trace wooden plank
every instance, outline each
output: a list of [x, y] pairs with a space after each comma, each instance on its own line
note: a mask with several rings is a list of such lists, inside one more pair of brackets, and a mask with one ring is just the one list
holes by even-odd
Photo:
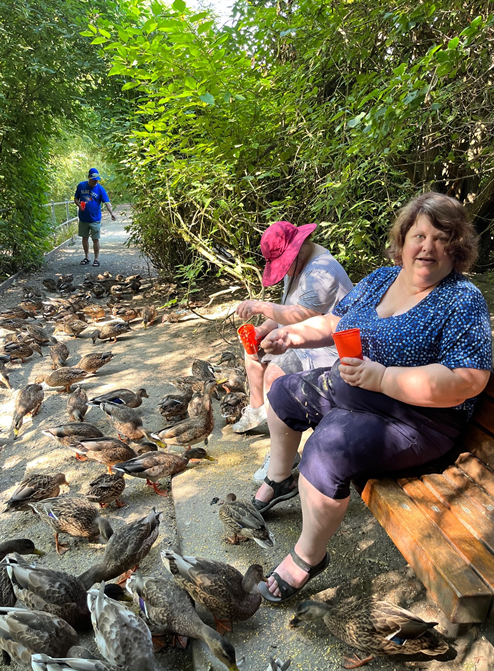
[[479, 508], [475, 505], [470, 497], [466, 496], [452, 485], [451, 481], [446, 479], [443, 475], [438, 474], [422, 475], [422, 481], [435, 495], [475, 537], [483, 543], [491, 551], [493, 551], [494, 545], [494, 525], [489, 516], [482, 514]]
[[473, 420], [492, 433], [494, 433], [494, 401], [487, 394], [483, 393], [480, 397], [474, 413]]
[[494, 398], [494, 375], [492, 372], [491, 374], [488, 383], [486, 387], [482, 393], [490, 396]]
[[416, 478], [399, 480], [400, 485], [412, 499], [422, 513], [431, 521], [458, 553], [486, 584], [494, 593], [494, 555], [461, 524], [448, 508], [439, 501], [423, 482]]
[[465, 434], [462, 438], [462, 443], [468, 451], [469, 451], [486, 464], [492, 468], [494, 468], [494, 436], [484, 430], [475, 424], [470, 424]]
[[485, 466], [484, 463], [470, 453], [464, 453], [459, 456], [455, 463], [455, 465], [486, 492], [493, 501], [494, 505], [494, 472]]
[[395, 481], [389, 479], [368, 481], [362, 495], [363, 500], [383, 527], [441, 609], [452, 622], [461, 623], [481, 622], [486, 618], [492, 599], [490, 590], [450, 545], [446, 543], [442, 534], [420, 511], [410, 498], [405, 494]]

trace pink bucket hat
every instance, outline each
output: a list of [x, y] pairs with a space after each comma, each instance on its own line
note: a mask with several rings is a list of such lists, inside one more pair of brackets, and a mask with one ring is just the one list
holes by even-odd
[[260, 245], [261, 251], [266, 261], [265, 269], [263, 274], [262, 283], [265, 287], [275, 285], [283, 279], [297, 256], [305, 239], [317, 228], [317, 224], [308, 224], [297, 227], [289, 222], [283, 221], [273, 223], [262, 235]]

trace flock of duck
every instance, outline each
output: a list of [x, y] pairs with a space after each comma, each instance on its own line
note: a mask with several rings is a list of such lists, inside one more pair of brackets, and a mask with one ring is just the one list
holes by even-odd
[[[217, 399], [226, 423], [236, 422], [247, 402], [244, 362], [229, 351], [222, 354], [216, 365], [197, 359], [192, 364], [190, 375], [173, 380], [176, 391], [163, 397], [157, 409], [168, 425], [156, 434], [145, 427], [138, 409], [148, 396], [146, 389], [115, 389], [90, 399], [80, 383], [112, 360], [112, 351], [88, 353], [74, 367], [68, 366], [69, 348], [55, 337], [59, 332], [76, 339], [94, 323], [91, 340], [116, 342], [123, 334], [138, 337], [131, 323], [138, 321], [146, 328], [158, 320], [158, 310], [152, 305], [137, 309], [121, 299], [141, 290], [141, 276], [121, 277], [104, 273], [95, 277], [88, 273], [79, 287], [74, 287], [72, 275], [42, 281], [50, 296], [36, 287], [26, 287], [24, 300], [16, 307], [0, 312], [0, 327], [7, 332], [0, 361], [0, 384], [11, 391], [11, 363], [38, 356], [49, 346], [53, 369], [17, 392], [13, 421], [14, 437], [21, 435], [25, 416], [39, 413], [48, 387], [67, 394], [67, 423], [43, 429], [43, 434], [58, 442], [78, 460], [96, 462], [105, 468], [90, 482], [85, 496], [60, 495], [60, 488], [68, 484], [64, 473], [33, 473], [20, 482], [3, 510], [3, 514], [34, 513], [54, 532], [56, 553], [63, 555], [70, 547], [59, 542], [59, 533], [106, 543], [103, 558], [78, 575], [33, 565], [22, 556], [43, 554], [30, 539], [13, 538], [0, 543], [0, 646], [5, 660], [36, 671], [108, 671], [112, 669], [135, 671], [158, 671], [155, 653], [166, 645], [163, 636], [171, 632], [177, 644], [185, 647], [188, 637], [202, 640], [229, 671], [238, 671], [235, 649], [225, 635], [235, 622], [242, 622], [256, 614], [262, 599], [257, 585], [264, 579], [262, 566], [253, 563], [244, 575], [229, 564], [205, 558], [182, 556], [175, 548], [160, 552], [168, 577], [145, 575], [138, 567], [158, 538], [161, 514], [153, 507], [144, 518], [113, 529], [111, 518], [102, 515], [102, 508], [121, 507], [126, 476], [143, 479], [159, 497], [167, 495], [158, 482], [184, 470], [191, 461], [215, 459], [205, 450], [214, 427], [212, 399]], [[440, 655], [448, 651], [447, 643], [430, 630], [435, 626], [396, 606], [370, 599], [344, 603], [335, 608], [322, 602], [306, 601], [299, 605], [290, 626], [320, 618], [342, 640], [370, 656], [364, 660], [350, 659], [345, 668], [356, 668], [377, 655], [415, 654]], [[263, 518], [251, 502], [237, 499], [231, 492], [221, 506], [219, 516], [225, 528], [227, 544], [251, 539], [266, 549], [274, 546], [274, 539]], [[84, 419], [90, 406], [98, 407], [106, 416], [117, 436], [107, 435]], [[79, 645], [79, 633], [93, 627], [95, 642], [103, 661]], [[214, 615], [216, 630], [201, 620], [194, 607], [194, 601]], [[272, 659], [268, 669], [284, 671], [290, 662]], [[114, 318], [101, 324], [109, 310]], [[179, 446], [183, 451], [169, 451], [170, 446]]]

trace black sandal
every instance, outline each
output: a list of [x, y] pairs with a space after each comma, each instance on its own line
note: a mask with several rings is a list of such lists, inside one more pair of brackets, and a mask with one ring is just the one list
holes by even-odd
[[261, 514], [269, 510], [274, 506], [283, 501], [288, 500], [298, 495], [298, 485], [291, 487], [294, 482], [293, 474], [279, 483], [269, 479], [266, 475], [264, 482], [273, 489], [273, 498], [268, 502], [264, 502], [259, 500], [254, 497], [251, 502]]
[[100, 264], [99, 260], [95, 259], [94, 260], [92, 265], [99, 268]]
[[90, 263], [90, 259], [88, 259], [87, 257], [81, 261], [80, 264], [81, 265], [88, 265]]
[[328, 553], [326, 553], [323, 559], [315, 566], [310, 565], [297, 554], [294, 548], [289, 552], [295, 564], [308, 573], [308, 579], [300, 588], [295, 588], [284, 580], [275, 572], [272, 572], [282, 596], [278, 597], [273, 596], [269, 590], [266, 582], [259, 583], [259, 590], [263, 598], [268, 601], [278, 603], [283, 602], [293, 597], [299, 592], [314, 578], [322, 572], [328, 567], [330, 560]]

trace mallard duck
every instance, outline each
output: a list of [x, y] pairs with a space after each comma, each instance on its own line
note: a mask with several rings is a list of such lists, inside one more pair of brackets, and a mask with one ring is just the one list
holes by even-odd
[[213, 366], [208, 362], [204, 360], [199, 359], [195, 359], [192, 364], [191, 369], [191, 375], [195, 377], [206, 381], [210, 379], [215, 377], [215, 371]]
[[113, 342], [117, 342], [117, 338], [132, 329], [127, 323], [119, 321], [114, 321], [103, 325], [100, 329], [93, 332], [92, 337], [93, 345], [96, 344], [96, 339], [105, 340], [110, 340]]
[[75, 630], [61, 618], [41, 611], [34, 611], [18, 608], [10, 608], [2, 607], [0, 611], [0, 648], [4, 650], [9, 659], [13, 659], [23, 668], [31, 668], [31, 655], [35, 653], [45, 654], [56, 657], [61, 656], [70, 656], [71, 647], [78, 645], [79, 637]]
[[14, 436], [17, 437], [21, 429], [24, 417], [29, 414], [33, 417], [38, 414], [39, 411], [44, 398], [44, 394], [42, 386], [36, 383], [37, 384], [30, 384], [21, 389], [16, 399], [13, 421]]
[[[82, 624], [90, 616], [87, 604], [87, 594], [83, 583], [75, 576], [64, 572], [43, 567], [33, 566], [20, 561], [15, 557], [7, 557], [7, 571], [13, 587], [15, 595], [27, 608], [52, 614], [63, 619], [69, 624], [74, 626]], [[120, 586], [112, 584], [106, 586], [105, 594], [117, 600], [130, 600]]]
[[143, 422], [141, 417], [135, 409], [112, 403], [105, 402], [99, 404], [100, 409], [104, 411], [107, 416], [112, 422], [120, 438], [124, 436], [128, 439], [137, 442], [144, 437], [152, 442], [156, 442], [163, 447], [167, 447], [158, 439], [153, 439], [152, 434], [143, 427]]
[[127, 578], [125, 574], [135, 568], [146, 557], [159, 534], [160, 518], [161, 513], [152, 508], [146, 517], [118, 528], [112, 536], [106, 546], [104, 555], [102, 560], [92, 566], [79, 577], [87, 589], [98, 582], [111, 580], [123, 574], [123, 581]]
[[0, 385], [1, 385], [5, 386], [8, 390], [12, 388], [10, 382], [9, 375], [5, 366], [5, 363], [2, 361], [0, 361]]
[[53, 438], [65, 445], [67, 444], [67, 440], [93, 438], [102, 438], [104, 435], [98, 428], [87, 422], [72, 422], [70, 423], [61, 425], [42, 430], [42, 434]]
[[95, 641], [100, 652], [107, 661], [116, 666], [134, 671], [158, 671], [158, 667], [155, 661], [151, 633], [143, 620], [122, 604], [107, 597], [104, 593], [105, 584], [103, 581], [98, 590], [92, 588], [88, 593], [88, 604], [95, 633]]
[[77, 367], [89, 373], [95, 373], [100, 368], [111, 361], [114, 355], [111, 351], [109, 352], [105, 352], [89, 354], [84, 355], [81, 359], [77, 365]]
[[222, 382], [221, 385], [226, 391], [228, 393], [246, 393], [246, 374], [241, 370], [237, 368], [229, 368], [228, 371], [227, 379]]
[[216, 387], [216, 380], [208, 380], [204, 385], [204, 393], [202, 397], [202, 402], [199, 414], [181, 421], [169, 428], [164, 429], [152, 436], [169, 445], [180, 445], [188, 447], [204, 441], [205, 445], [207, 445], [209, 435], [213, 432], [214, 426], [214, 418], [212, 410], [211, 396]]
[[44, 383], [51, 387], [64, 387], [65, 393], [70, 393], [72, 384], [76, 384], [86, 378], [88, 374], [85, 370], [73, 367], [64, 367], [55, 370], [51, 373], [38, 376], [36, 379], [36, 383], [46, 382]]
[[85, 654], [81, 652], [80, 646], [74, 646], [73, 649], [77, 648], [77, 657], [57, 657], [57, 658], [42, 654], [33, 654], [31, 658], [32, 671], [115, 671], [112, 667], [94, 658], [89, 650]]
[[0, 312], [0, 319], [6, 319], [15, 318], [24, 320], [30, 317], [29, 313], [21, 307], [13, 307]]
[[115, 304], [112, 308], [112, 315], [122, 320], [127, 323], [140, 317], [141, 317], [140, 310], [124, 306], [120, 307]]
[[122, 472], [130, 476], [145, 479], [147, 485], [153, 488], [156, 493], [163, 496], [167, 496], [167, 493], [160, 490], [157, 485], [157, 481], [164, 478], [185, 470], [190, 459], [206, 459], [212, 461], [216, 461], [202, 448], [193, 448], [188, 450], [182, 455], [157, 451], [148, 452], [122, 463], [118, 463], [113, 466], [114, 470]]
[[233, 645], [201, 620], [195, 609], [188, 593], [168, 579], [142, 576], [139, 570], [128, 579], [127, 590], [134, 596], [134, 600], [144, 615], [153, 634], [171, 632], [181, 637], [197, 639], [204, 641], [214, 655], [232, 671], [238, 671], [236, 660], [236, 654]]
[[99, 305], [90, 304], [82, 308], [82, 312], [89, 317], [95, 321], [106, 318], [106, 314], [105, 310], [103, 306]]
[[196, 557], [183, 556], [176, 552], [165, 550], [161, 554], [164, 565], [174, 577], [179, 586], [186, 590], [194, 600], [213, 614], [217, 627], [217, 631], [221, 634], [227, 631], [232, 631], [232, 623], [246, 620], [253, 616], [258, 609], [262, 598], [257, 585], [263, 580], [263, 568], [258, 564], [251, 565], [244, 576], [231, 565], [222, 562]]
[[0, 320], [0, 328], [10, 331], [20, 331], [24, 326], [24, 320], [14, 317], [9, 318]]
[[223, 351], [218, 362], [215, 366], [219, 366], [223, 368], [238, 368], [242, 370], [245, 369], [245, 365], [243, 357], [239, 357], [234, 353], [230, 351]]
[[148, 306], [144, 306], [141, 310], [142, 324], [145, 329], [156, 320], [157, 316], [157, 309], [153, 304]]
[[36, 502], [49, 498], [56, 498], [59, 494], [61, 485], [69, 486], [64, 473], [58, 473], [54, 475], [40, 474], [33, 474], [23, 479], [7, 502], [6, 507], [2, 512], [15, 511], [26, 511], [31, 510], [29, 503]]
[[302, 622], [323, 619], [328, 629], [347, 644], [369, 655], [365, 660], [360, 660], [356, 655], [354, 660], [348, 659], [349, 664], [344, 668], [355, 668], [369, 662], [376, 656], [410, 655], [420, 653], [432, 656], [444, 654], [450, 649], [447, 643], [430, 630], [438, 623], [427, 622], [410, 612], [390, 603], [370, 598], [361, 599], [351, 598], [333, 607], [324, 602], [314, 601], [305, 601], [298, 605], [295, 616], [290, 623], [291, 628]]
[[86, 392], [79, 384], [69, 396], [67, 402], [67, 411], [71, 420], [77, 422], [84, 422], [84, 418], [88, 410], [88, 406], [87, 404], [88, 398]]
[[[17, 553], [21, 555], [35, 554], [42, 557], [45, 553], [37, 549], [32, 541], [28, 539], [13, 539], [0, 543], [0, 561], [3, 561], [6, 556], [11, 553]], [[16, 599], [10, 579], [8, 575], [6, 565], [0, 565], [0, 606], [14, 607]]]
[[168, 421], [180, 421], [184, 419], [188, 416], [188, 405], [192, 398], [193, 394], [192, 388], [188, 387], [185, 391], [166, 394], [161, 400], [158, 406], [158, 410], [164, 417]]
[[242, 392], [226, 393], [220, 403], [220, 411], [226, 422], [226, 424], [232, 424], [238, 421], [242, 414], [242, 410], [249, 404], [249, 400], [246, 394]]
[[65, 533], [77, 537], [89, 538], [90, 542], [96, 541], [100, 535], [107, 541], [113, 533], [113, 529], [107, 520], [101, 517], [97, 508], [83, 498], [66, 496], [48, 499], [34, 503], [29, 504], [39, 516], [41, 520], [53, 528], [55, 533], [56, 552], [61, 555], [68, 550], [70, 546], [60, 544], [58, 538], [59, 533]]
[[69, 350], [66, 344], [62, 342], [55, 340], [55, 344], [50, 347], [50, 355], [52, 359], [52, 369], [56, 369], [65, 366], [65, 363], [68, 358], [70, 354]]
[[23, 323], [21, 330], [28, 333], [31, 337], [34, 340], [40, 345], [45, 345], [51, 342], [51, 338], [45, 330], [40, 325], [28, 323], [28, 324]]
[[112, 502], [116, 503], [117, 509], [126, 506], [118, 499], [125, 488], [125, 479], [121, 473], [113, 474], [104, 473], [90, 482], [86, 497], [90, 502], [98, 503], [101, 508], [108, 507]]
[[149, 398], [146, 389], [140, 388], [135, 392], [128, 389], [117, 389], [98, 396], [91, 399], [90, 403], [94, 405], [99, 405], [102, 403], [113, 403], [117, 405], [123, 405], [133, 409], [141, 406], [143, 398]]
[[68, 445], [70, 449], [83, 458], [101, 463], [108, 467], [108, 473], [112, 473], [111, 468], [114, 464], [134, 458], [136, 455], [135, 451], [124, 442], [116, 438], [109, 437], [81, 440]]
[[243, 540], [251, 539], [264, 548], [270, 548], [274, 547], [274, 536], [269, 530], [262, 516], [251, 502], [237, 499], [235, 494], [231, 493], [226, 496], [225, 502], [219, 507], [219, 516], [227, 532], [231, 534], [231, 538], [227, 536], [227, 542], [234, 545]]
[[63, 331], [65, 334], [70, 335], [74, 338], [78, 337], [84, 330], [88, 328], [88, 324], [82, 320], [75, 318], [63, 322], [56, 325], [55, 332], [59, 331]]
[[35, 342], [28, 343], [24, 342], [18, 343], [14, 342], [10, 342], [4, 346], [4, 353], [9, 356], [11, 361], [17, 360], [21, 360], [22, 363], [25, 363], [26, 359], [33, 355], [36, 351], [42, 358], [43, 356], [40, 346]]
[[31, 298], [21, 301], [19, 304], [20, 307], [29, 313], [35, 314], [43, 309], [43, 301], [39, 298]]
[[91, 288], [91, 291], [95, 298], [102, 298], [105, 294], [106, 293], [105, 289], [102, 284], [99, 283], [99, 282], [95, 282]]
[[50, 292], [52, 293], [56, 293], [57, 289], [57, 285], [55, 280], [52, 278], [44, 278], [42, 281], [43, 286]]

